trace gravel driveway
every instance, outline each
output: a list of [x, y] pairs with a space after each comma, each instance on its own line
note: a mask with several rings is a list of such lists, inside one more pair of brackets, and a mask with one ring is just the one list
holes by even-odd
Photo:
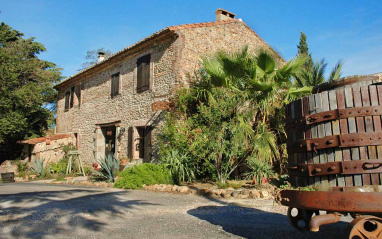
[[[226, 201], [209, 199], [193, 195], [178, 195], [143, 191], [121, 190], [115, 189], [48, 185], [32, 183], [15, 183], [13, 184], [0, 184], [0, 238], [164, 238], [306, 238], [339, 238], [343, 237], [347, 224], [343, 222], [322, 227], [320, 233], [299, 232], [290, 226], [286, 216], [286, 208], [279, 206], [268, 200], [248, 200]], [[240, 206], [232, 203], [244, 204], [248, 206]]]

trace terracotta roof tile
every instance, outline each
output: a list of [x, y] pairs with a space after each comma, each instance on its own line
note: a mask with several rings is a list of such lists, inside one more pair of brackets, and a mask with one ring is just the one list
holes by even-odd
[[[38, 143], [45, 142], [47, 138], [48, 137], [41, 137], [37, 138], [34, 138], [26, 140], [18, 141], [18, 143], [29, 144], [30, 144], [34, 145]], [[55, 134], [50, 136], [50, 140], [55, 140], [67, 138], [71, 137], [71, 134]]]

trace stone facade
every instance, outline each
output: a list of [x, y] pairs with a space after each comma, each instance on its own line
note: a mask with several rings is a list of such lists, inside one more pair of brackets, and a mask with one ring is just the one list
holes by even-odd
[[[82, 154], [83, 160], [90, 164], [95, 160], [105, 155], [105, 151], [112, 147], [117, 157], [143, 158], [139, 151], [143, 145], [142, 141], [142, 128], [153, 125], [154, 129], [145, 150], [155, 141], [155, 136], [159, 129], [162, 111], [152, 111], [152, 103], [160, 101], [167, 101], [173, 89], [182, 85], [187, 85], [190, 80], [190, 74], [199, 69], [202, 57], [214, 54], [217, 50], [236, 51], [248, 44], [250, 51], [255, 51], [260, 48], [270, 48], [257, 34], [241, 21], [233, 19], [224, 21], [196, 24], [188, 24], [166, 28], [119, 52], [89, 68], [67, 79], [56, 86], [58, 93], [57, 118], [57, 133], [72, 133], [76, 135], [77, 145]], [[149, 89], [143, 92], [137, 92], [137, 59], [151, 53], [150, 66], [150, 80]], [[111, 76], [119, 72], [119, 94], [112, 97], [110, 93], [111, 89]], [[73, 106], [65, 110], [65, 97], [68, 92], [73, 95]], [[109, 133], [114, 137], [110, 146], [105, 141]], [[146, 162], [150, 160], [151, 153], [144, 156]], [[284, 61], [280, 56], [280, 61]]]

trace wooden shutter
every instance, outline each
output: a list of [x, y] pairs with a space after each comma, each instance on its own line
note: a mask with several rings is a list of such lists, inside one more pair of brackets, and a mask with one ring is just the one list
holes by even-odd
[[65, 110], [69, 110], [70, 98], [70, 92], [68, 92], [70, 91], [66, 92], [65, 97]]
[[129, 159], [133, 159], [133, 127], [129, 127], [128, 130], [128, 157]]
[[119, 73], [115, 73], [117, 74], [113, 74], [111, 78], [111, 96], [114, 96], [119, 94], [119, 75], [120, 77]]
[[71, 87], [70, 98], [70, 107], [71, 109], [74, 105], [74, 99], [75, 87], [73, 87], [75, 86]]
[[138, 58], [137, 63], [137, 92], [142, 92], [149, 89], [150, 83], [150, 61], [151, 55], [149, 54]]
[[149, 126], [145, 128], [144, 137], [144, 157], [143, 162], [149, 162], [151, 161], [152, 151], [152, 131], [153, 127]]

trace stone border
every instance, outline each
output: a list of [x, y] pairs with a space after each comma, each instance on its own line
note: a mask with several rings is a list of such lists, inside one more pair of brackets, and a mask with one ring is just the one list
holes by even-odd
[[163, 192], [173, 193], [180, 194], [196, 194], [202, 196], [207, 196], [213, 198], [222, 198], [227, 199], [231, 198], [238, 199], [266, 199], [273, 198], [272, 194], [273, 193], [266, 189], [256, 190], [258, 189], [235, 189], [231, 188], [225, 189], [216, 189], [196, 188], [196, 187], [161, 184], [156, 184], [154, 185], [143, 185], [143, 189], [148, 191]]

